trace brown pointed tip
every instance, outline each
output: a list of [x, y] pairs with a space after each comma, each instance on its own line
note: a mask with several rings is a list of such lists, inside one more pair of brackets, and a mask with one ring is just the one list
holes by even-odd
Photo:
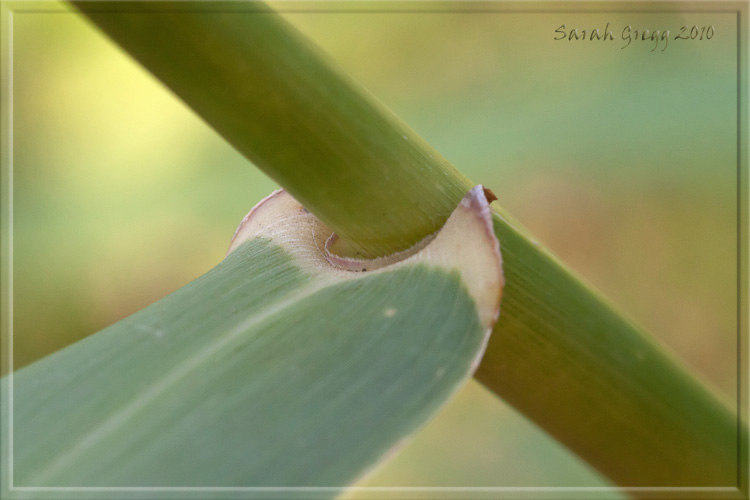
[[497, 200], [498, 198], [497, 197], [492, 190], [486, 187], [482, 187], [487, 203], [492, 203], [492, 202]]

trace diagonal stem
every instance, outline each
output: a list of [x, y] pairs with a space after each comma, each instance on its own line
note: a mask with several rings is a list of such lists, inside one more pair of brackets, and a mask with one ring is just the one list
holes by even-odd
[[[335, 231], [346, 244], [342, 251], [371, 257], [404, 249], [440, 227], [471, 183], [370, 94], [340, 70], [311, 43], [261, 3], [156, 3], [86, 1], [73, 4], [171, 89], [238, 150], [290, 192]], [[748, 435], [733, 413], [675, 358], [626, 319], [530, 237], [509, 215], [495, 206], [494, 227], [502, 245], [506, 278], [501, 317], [476, 378], [621, 486], [738, 486], [738, 443]]]

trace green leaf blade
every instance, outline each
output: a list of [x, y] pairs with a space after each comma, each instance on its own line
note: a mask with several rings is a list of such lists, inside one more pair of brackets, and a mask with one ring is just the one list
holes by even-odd
[[[282, 233], [270, 239], [263, 234], [243, 241], [213, 270], [182, 289], [104, 331], [14, 374], [14, 483], [19, 486], [154, 486], [158, 487], [301, 486], [343, 487], [354, 481], [433, 416], [474, 370], [492, 325], [485, 323], [462, 269], [440, 265], [440, 251], [433, 246], [446, 243], [440, 236], [408, 260], [367, 274], [311, 266], [302, 256], [293, 223], [301, 214], [299, 210], [276, 225], [259, 224], [266, 230]], [[312, 239], [309, 231], [302, 230], [300, 238]]]

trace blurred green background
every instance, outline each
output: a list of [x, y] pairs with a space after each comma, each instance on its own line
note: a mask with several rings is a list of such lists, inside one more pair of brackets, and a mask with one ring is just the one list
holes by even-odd
[[[348, 4], [316, 11], [315, 3], [285, 15], [470, 178], [493, 189], [500, 203], [536, 234], [538, 239], [623, 311], [679, 354], [731, 403], [736, 399], [737, 52], [734, 13], [602, 13], [532, 10], [501, 12], [505, 3], [486, 4], [496, 12], [343, 12]], [[14, 365], [17, 369], [127, 316], [207, 271], [223, 257], [237, 222], [276, 186], [233, 150], [164, 87], [76, 14], [61, 11], [14, 13]], [[473, 381], [404, 451], [361, 484], [389, 486], [599, 486], [608, 484], [597, 474]], [[670, 30], [673, 38], [682, 25], [714, 26], [712, 40], [671, 41], [663, 52], [651, 42], [602, 42], [554, 40], [556, 28], [603, 29], [608, 22], [618, 39], [624, 27]]]

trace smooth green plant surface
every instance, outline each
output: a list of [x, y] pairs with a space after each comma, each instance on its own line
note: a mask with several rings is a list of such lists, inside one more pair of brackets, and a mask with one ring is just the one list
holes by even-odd
[[[84, 2], [76, 5], [135, 56], [138, 61], [164, 81], [228, 141], [305, 205], [311, 207], [322, 221], [336, 230], [349, 252], [371, 257], [403, 250], [439, 228], [472, 185], [435, 150], [349, 76], [325, 62], [326, 56], [283, 22], [263, 2], [202, 4]], [[169, 33], [154, 28], [164, 23], [170, 27]], [[158, 38], [159, 48], [155, 50], [153, 37]]]
[[[261, 240], [247, 243], [204, 277], [126, 320], [15, 374], [14, 477], [16, 486], [337, 486], [353, 481], [413, 425], [426, 419], [464, 375], [483, 337], [472, 303], [455, 275], [417, 266], [321, 289], [277, 246]], [[368, 308], [383, 310], [398, 303], [409, 306], [395, 317], [365, 315], [360, 301], [351, 297], [368, 297]]]

